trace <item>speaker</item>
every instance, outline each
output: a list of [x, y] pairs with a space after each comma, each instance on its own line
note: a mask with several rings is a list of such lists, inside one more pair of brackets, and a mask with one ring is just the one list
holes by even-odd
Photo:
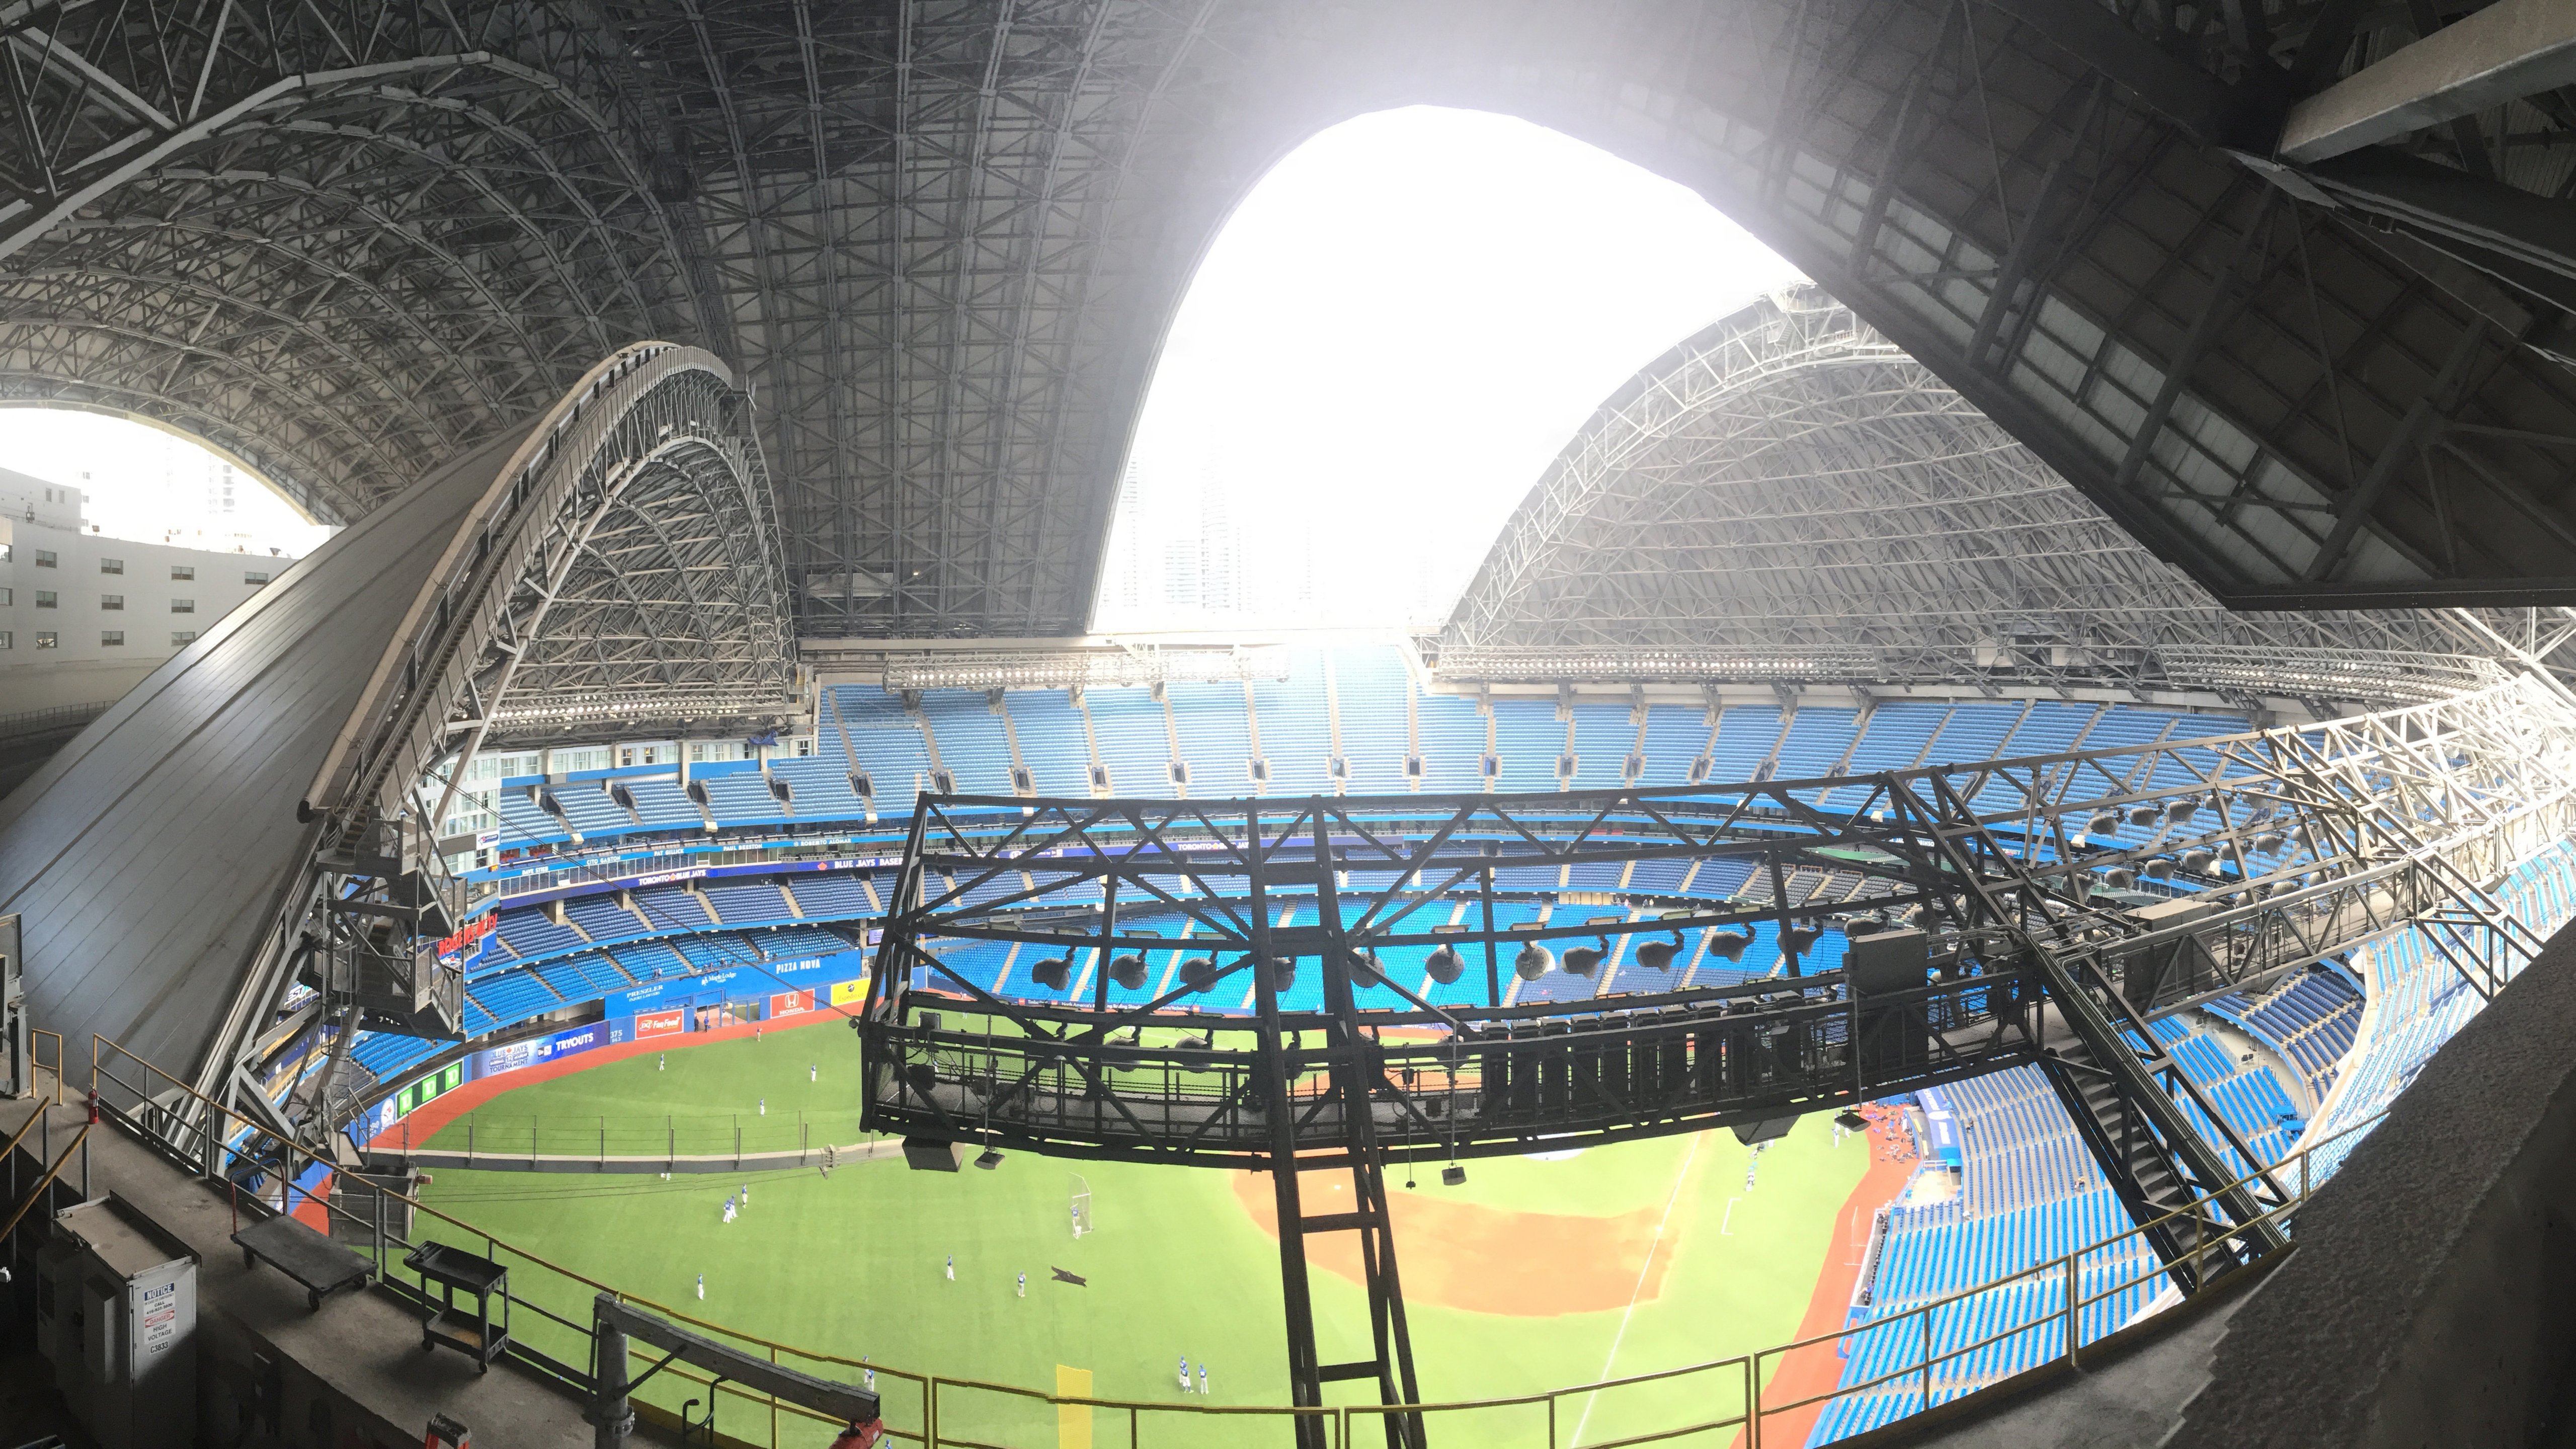
[[1855, 990], [1865, 997], [1875, 993], [1904, 990], [1926, 986], [1929, 960], [1929, 939], [1926, 933], [1916, 928], [1895, 928], [1848, 939], [1846, 963]]
[[953, 1142], [923, 1137], [905, 1137], [902, 1144], [907, 1166], [914, 1170], [957, 1172], [960, 1168], [957, 1145]]
[[1741, 1144], [1749, 1146], [1785, 1137], [1798, 1119], [1795, 1115], [1736, 1124], [1732, 1129]]

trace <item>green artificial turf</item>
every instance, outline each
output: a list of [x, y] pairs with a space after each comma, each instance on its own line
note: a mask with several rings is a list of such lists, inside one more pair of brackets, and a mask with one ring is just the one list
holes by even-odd
[[[1048, 1391], [1060, 1365], [1090, 1371], [1096, 1397], [1195, 1406], [1285, 1402], [1285, 1356], [1277, 1244], [1241, 1206], [1230, 1171], [1057, 1161], [1014, 1151], [996, 1171], [914, 1172], [892, 1157], [842, 1167], [735, 1175], [607, 1176], [440, 1170], [422, 1197], [518, 1250], [750, 1335], [894, 1367]], [[1436, 1166], [1392, 1170], [1390, 1188], [1508, 1212], [1669, 1217], [1654, 1251], [1668, 1259], [1657, 1297], [1621, 1308], [1538, 1317], [1460, 1310], [1409, 1292], [1412, 1333], [1426, 1402], [1522, 1394], [1726, 1357], [1792, 1339], [1828, 1252], [1847, 1252], [1839, 1211], [1868, 1163], [1862, 1142], [1835, 1147], [1821, 1118], [1767, 1149], [1755, 1193], [1743, 1192], [1747, 1151], [1726, 1131], [1590, 1149], [1568, 1160], [1472, 1159], [1465, 1186], [1442, 1188]], [[855, 1141], [858, 1044], [848, 1031], [822, 1025], [668, 1051], [666, 1066], [649, 1053], [507, 1092], [476, 1113], [478, 1143], [534, 1119], [549, 1153], [607, 1125], [610, 1150], [666, 1133], [660, 1119], [791, 1124], [804, 1112], [815, 1141]], [[1737, 1412], [1741, 1377], [1700, 1375], [1558, 1401], [1558, 1444], [1588, 1444]], [[1052, 1449], [1061, 1441], [1054, 1407], [954, 1388], [942, 1393], [942, 1435]], [[1356, 1284], [1320, 1268], [1311, 1277], [1324, 1361], [1367, 1356], [1366, 1297]], [[1277, 1421], [1147, 1414], [1139, 1442], [1165, 1446], [1287, 1443]], [[1544, 1444], [1544, 1405], [1441, 1418], [1447, 1443]], [[525, 1264], [512, 1287], [527, 1302], [585, 1318], [589, 1288]], [[523, 1307], [519, 1331], [531, 1343], [579, 1362], [579, 1340]], [[920, 1427], [919, 1390], [881, 1373], [890, 1424]], [[732, 1404], [718, 1427], [766, 1444], [767, 1412]], [[1093, 1232], [1074, 1241], [1067, 1208], [1077, 1174], [1091, 1189]], [[1177, 1357], [1210, 1366], [1210, 1395], [1182, 1397], [1174, 1378]], [[1099, 1412], [1096, 1443], [1126, 1444], [1126, 1419]], [[1373, 1389], [1328, 1385], [1328, 1402], [1374, 1401]], [[722, 1203], [750, 1187], [737, 1221], [722, 1222]], [[1399, 1259], [1443, 1249], [1398, 1238]], [[646, 1397], [675, 1404], [683, 1393], [664, 1382]], [[1082, 1288], [1052, 1280], [1058, 1266], [1089, 1280]], [[463, 1141], [461, 1120], [439, 1135], [441, 1146]], [[471, 1237], [433, 1223], [428, 1236]]]

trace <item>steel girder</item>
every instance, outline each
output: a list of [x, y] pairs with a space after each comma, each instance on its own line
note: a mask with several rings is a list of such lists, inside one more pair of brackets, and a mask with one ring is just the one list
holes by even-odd
[[[2491, 996], [2541, 943], [2486, 893], [2513, 865], [2576, 829], [2576, 709], [2527, 675], [2448, 699], [2305, 726], [1830, 779], [1527, 796], [1392, 796], [1280, 802], [1274, 833], [1301, 810], [1333, 812], [1340, 870], [1395, 872], [1392, 884], [1347, 896], [1365, 905], [1356, 933], [1375, 946], [1429, 946], [1496, 935], [1432, 924], [1427, 904], [1482, 869], [1732, 856], [1763, 864], [1729, 900], [1692, 902], [1686, 917], [1510, 930], [1512, 941], [1640, 935], [1765, 919], [1781, 922], [1905, 908], [1939, 930], [2006, 927], [2069, 957], [2101, 958], [2128, 980], [2153, 984], [2132, 1005], [2159, 1015], [2268, 980], [2400, 930], [2421, 929], [2474, 989]], [[1113, 915], [1065, 936], [1061, 893], [1126, 880], [1130, 905], [1186, 915], [1211, 947], [1250, 941], [1253, 921], [1243, 913], [1249, 837], [1227, 802], [932, 797], [918, 805], [884, 964], [897, 980], [926, 957], [925, 937], [1166, 951], [1174, 941], [1117, 932]], [[1192, 895], [1168, 883], [1180, 875], [1219, 884]], [[2193, 912], [2148, 910], [2181, 898]]]
[[456, 449], [540, 408], [607, 348], [644, 335], [695, 340], [740, 366], [760, 400], [804, 632], [817, 635], [1069, 634], [1084, 621], [1121, 457], [1163, 325], [1214, 228], [1275, 157], [1318, 128], [1367, 110], [1423, 101], [1515, 112], [1626, 155], [1708, 193], [2227, 605], [2576, 602], [2576, 526], [2562, 505], [2576, 425], [2563, 202], [2571, 105], [2550, 91], [2448, 121], [2393, 147], [2297, 166], [2267, 159], [2288, 104], [2410, 41], [2413, 9], [2268, 0], [2184, 9], [1996, 0], [1632, 0], [1581, 8], [1528, 0], [1310, 7], [1265, 0], [946, 0], [826, 8], [804, 0], [439, 6], [14, 0], [0, 26], [0, 393], [145, 413], [221, 441], [331, 517], [351, 517]]

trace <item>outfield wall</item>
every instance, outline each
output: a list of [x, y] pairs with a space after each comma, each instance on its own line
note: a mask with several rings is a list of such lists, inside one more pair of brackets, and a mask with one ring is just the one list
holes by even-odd
[[665, 1037], [685, 1046], [687, 1037], [732, 1027], [856, 1008], [866, 989], [865, 951], [853, 950], [819, 957], [746, 966], [707, 975], [664, 980], [607, 996], [603, 1018], [492, 1047], [478, 1048], [413, 1075], [362, 1112], [345, 1129], [351, 1143], [361, 1148], [399, 1125], [421, 1108], [468, 1083], [490, 1080], [576, 1054]]

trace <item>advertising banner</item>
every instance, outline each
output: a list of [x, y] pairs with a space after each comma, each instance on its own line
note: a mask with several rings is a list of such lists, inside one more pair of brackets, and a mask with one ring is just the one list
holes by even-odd
[[490, 911], [460, 927], [458, 931], [439, 942], [437, 952], [439, 962], [443, 965], [470, 965], [480, 960], [491, 938], [497, 930], [497, 911]]
[[652, 1037], [684, 1032], [687, 1024], [686, 1008], [674, 1007], [640, 1014], [634, 1018], [635, 1037], [639, 1040]]
[[769, 997], [768, 1015], [773, 1018], [794, 1014], [808, 1013], [814, 1009], [815, 1000], [814, 991], [807, 989], [774, 994]]
[[679, 881], [706, 877], [709, 873], [705, 866], [644, 875], [633, 878], [632, 885], [639, 887], [646, 887]]
[[832, 983], [829, 988], [829, 1002], [833, 1007], [863, 1005], [868, 982], [866, 977], [860, 979]]
[[521, 1069], [562, 1056], [581, 1052], [606, 1043], [608, 1039], [606, 1023], [600, 1022], [570, 1029], [547, 1036], [513, 1043], [477, 1054], [475, 1076], [481, 1078]]

